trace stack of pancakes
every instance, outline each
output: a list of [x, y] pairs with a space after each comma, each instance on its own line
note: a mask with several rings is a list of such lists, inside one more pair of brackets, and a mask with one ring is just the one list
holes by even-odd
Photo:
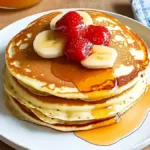
[[101, 69], [94, 70], [85, 68], [79, 64], [68, 61], [65, 57], [61, 57], [54, 59], [46, 59], [42, 58], [36, 54], [33, 48], [33, 42], [37, 34], [50, 28], [49, 25], [53, 18], [63, 12], [52, 12], [41, 17], [31, 23], [11, 40], [6, 49], [6, 66], [4, 69], [3, 81], [6, 94], [6, 105], [13, 115], [21, 119], [30, 121], [37, 124], [53, 128], [58, 130], [65, 131], [87, 130], [99, 127], [110, 125], [119, 121], [124, 113], [135, 104], [138, 99], [145, 93], [147, 86], [145, 73], [149, 62], [148, 57], [148, 50], [141, 38], [139, 37], [128, 28], [109, 15], [97, 11], [89, 10], [82, 10], [87, 12], [92, 17], [94, 25], [101, 25], [106, 27], [111, 33], [111, 41], [109, 46], [117, 50], [118, 56], [114, 65], [113, 68]]

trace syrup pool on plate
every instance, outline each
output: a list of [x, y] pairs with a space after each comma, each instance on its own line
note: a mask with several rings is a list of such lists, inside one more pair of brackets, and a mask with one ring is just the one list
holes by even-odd
[[148, 85], [148, 92], [143, 95], [143, 97], [139, 99], [135, 105], [123, 115], [121, 120], [119, 122], [109, 126], [104, 127], [86, 131], [79, 131], [75, 132], [75, 135], [84, 140], [93, 144], [100, 145], [109, 145], [114, 143], [123, 138], [127, 136], [139, 128], [142, 124], [147, 114], [147, 112], [150, 107], [150, 85]]

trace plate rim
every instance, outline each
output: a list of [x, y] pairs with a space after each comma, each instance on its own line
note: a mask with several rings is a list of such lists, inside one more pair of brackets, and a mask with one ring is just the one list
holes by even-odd
[[12, 25], [20, 21], [29, 17], [34, 17], [32, 16], [43, 14], [43, 15], [51, 12], [60, 11], [62, 11], [69, 10], [67, 11], [72, 10], [94, 10], [102, 12], [107, 13], [110, 15], [111, 14], [119, 16], [130, 20], [141, 25], [142, 26], [143, 26], [148, 29], [150, 29], [150, 28], [144, 25], [140, 22], [139, 22], [133, 18], [131, 18], [127, 16], [114, 12], [101, 9], [87, 8], [81, 7], [83, 8], [68, 8], [58, 9], [54, 9], [46, 11], [43, 11], [39, 13], [36, 13], [32, 15], [30, 15], [26, 17], [24, 17], [20, 19], [15, 21], [10, 24], [7, 25], [1, 29], [0, 28], [0, 33], [7, 28]]

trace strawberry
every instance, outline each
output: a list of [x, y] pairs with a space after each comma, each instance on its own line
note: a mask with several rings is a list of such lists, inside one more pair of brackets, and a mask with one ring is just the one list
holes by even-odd
[[69, 12], [62, 17], [61, 19], [56, 22], [56, 28], [55, 26], [56, 30], [59, 30], [57, 31], [61, 32], [66, 35], [70, 38], [72, 38], [76, 37], [80, 35], [80, 36], [84, 36], [85, 34], [86, 27], [84, 23], [83, 24], [83, 19], [78, 13], [74, 11], [71, 11]]
[[61, 28], [64, 26], [69, 27], [75, 27], [79, 25], [82, 21], [83, 19], [78, 13], [74, 11], [71, 11], [69, 12], [63, 16], [60, 20], [58, 20], [56, 24], [56, 28], [62, 27]]
[[64, 31], [64, 34], [68, 36], [70, 38], [74, 38], [78, 36], [85, 37], [86, 33], [86, 28], [84, 24], [82, 24], [76, 27], [70, 28], [66, 28], [66, 31]]
[[72, 39], [69, 41], [67, 43], [64, 50], [64, 54], [66, 55], [67, 59], [74, 61], [79, 62], [87, 57], [88, 57], [89, 53], [90, 54], [92, 47], [92, 43], [87, 39], [81, 37], [77, 37], [73, 39]]
[[87, 30], [87, 34], [86, 37], [94, 44], [108, 46], [110, 42], [110, 37], [111, 37], [110, 33], [107, 28], [103, 27], [104, 26], [99, 26], [89, 25]]

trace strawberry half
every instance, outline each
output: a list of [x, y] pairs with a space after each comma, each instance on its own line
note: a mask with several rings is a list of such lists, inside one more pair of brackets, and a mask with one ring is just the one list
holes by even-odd
[[72, 39], [69, 41], [67, 43], [64, 50], [64, 54], [66, 55], [67, 59], [74, 61], [79, 62], [87, 57], [88, 57], [89, 53], [90, 54], [92, 47], [92, 43], [87, 39], [81, 37], [77, 37], [73, 39]]
[[86, 27], [84, 23], [83, 24], [83, 19], [78, 13], [74, 11], [71, 11], [69, 12], [62, 17], [61, 19], [56, 22], [56, 26], [55, 27], [57, 31], [61, 32], [66, 35], [70, 38], [72, 38], [76, 37], [80, 35], [80, 36], [84, 36], [86, 32]]
[[86, 37], [94, 44], [107, 46], [109, 45], [111, 36], [110, 33], [107, 28], [103, 27], [104, 26], [99, 26], [89, 25], [87, 30], [87, 34]]

